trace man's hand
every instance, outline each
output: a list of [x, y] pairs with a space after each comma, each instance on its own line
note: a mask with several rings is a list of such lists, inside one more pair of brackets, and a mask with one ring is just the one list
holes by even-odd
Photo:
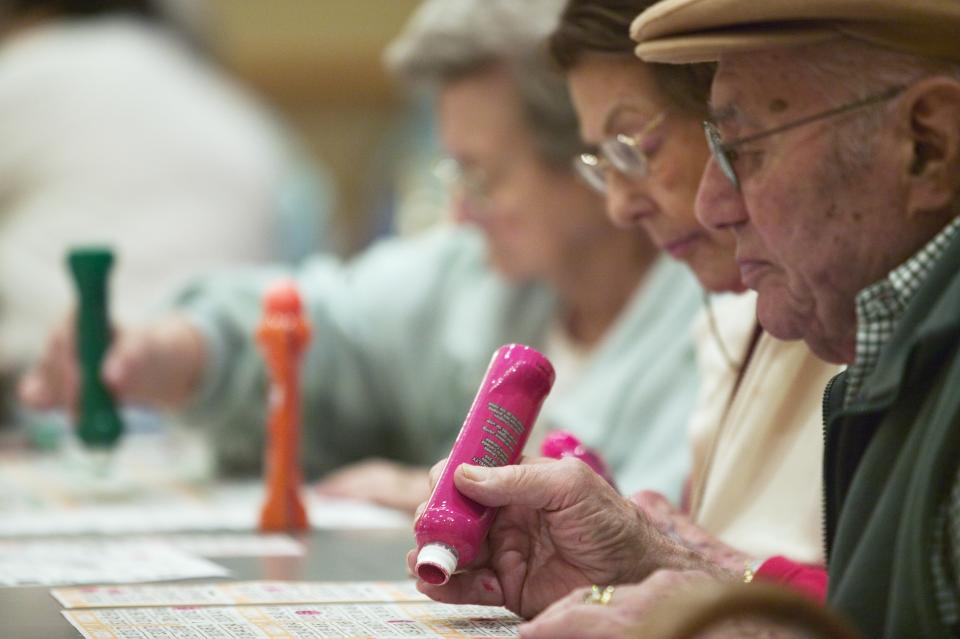
[[705, 583], [716, 583], [716, 577], [700, 571], [676, 571], [663, 570], [654, 573], [641, 583], [616, 586], [606, 606], [588, 602], [591, 592], [591, 588], [579, 588], [555, 603], [534, 619], [520, 627], [520, 638], [525, 639], [620, 639], [625, 637], [640, 636], [633, 632], [650, 613], [669, 599]]
[[[144, 328], [116, 331], [101, 372], [103, 381], [119, 401], [163, 409], [178, 409], [186, 404], [199, 383], [205, 356], [203, 340], [199, 331], [185, 318], [172, 316]], [[39, 362], [20, 382], [19, 397], [26, 406], [39, 410], [58, 409], [73, 410], [77, 401], [79, 378], [73, 323], [72, 318], [62, 323], [53, 333]]]
[[315, 484], [315, 490], [323, 496], [357, 499], [369, 501], [385, 506], [413, 513], [417, 505], [428, 498], [430, 487], [427, 468], [407, 466], [384, 459], [368, 459], [344, 467], [328, 475]]
[[[532, 617], [571, 591], [592, 584], [615, 584], [639, 582], [662, 566], [690, 570], [706, 563], [698, 556], [662, 535], [639, 509], [578, 460], [534, 460], [515, 466], [488, 468], [462, 465], [454, 475], [458, 491], [484, 505], [500, 508], [478, 561], [440, 587], [418, 582], [419, 590], [441, 602], [503, 605], [523, 617]], [[416, 550], [407, 555], [411, 571], [416, 559]], [[706, 570], [716, 569], [708, 564]]]

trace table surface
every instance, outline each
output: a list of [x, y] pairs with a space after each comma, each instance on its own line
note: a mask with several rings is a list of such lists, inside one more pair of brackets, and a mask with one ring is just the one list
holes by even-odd
[[[231, 569], [233, 580], [274, 579], [278, 580], [343, 581], [397, 580], [406, 578], [405, 554], [414, 544], [411, 530], [384, 530], [368, 531], [346, 530], [320, 530], [312, 532], [300, 539], [305, 545], [305, 555], [298, 557], [264, 557], [218, 558], [211, 560]], [[50, 587], [22, 587], [18, 588], [0, 588], [0, 635], [5, 639], [75, 639], [82, 636], [61, 615], [61, 606], [50, 594]]]

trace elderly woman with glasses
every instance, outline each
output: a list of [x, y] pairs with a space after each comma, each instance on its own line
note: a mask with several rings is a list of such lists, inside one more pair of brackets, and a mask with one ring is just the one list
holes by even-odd
[[[617, 230], [603, 217], [603, 199], [577, 177], [569, 158], [583, 149], [566, 83], [542, 47], [542, 41], [559, 17], [563, 0], [540, 0], [517, 3], [513, 0], [431, 0], [424, 3], [386, 53], [387, 63], [409, 84], [432, 92], [443, 159], [434, 172], [450, 186], [453, 221], [483, 239], [479, 245], [483, 269], [517, 285], [534, 285], [552, 298], [542, 323], [523, 338], [542, 349], [558, 369], [558, 382], [546, 404], [528, 452], [552, 429], [570, 430], [599, 452], [611, 467], [618, 486], [626, 491], [652, 484], [664, 486], [671, 500], [679, 501], [687, 462], [683, 444], [683, 427], [690, 405], [682, 406], [696, 384], [688, 334], [696, 285], [680, 268], [659, 257], [647, 238]], [[381, 478], [371, 474], [369, 461], [346, 467], [319, 485], [324, 492], [356, 497], [354, 486]], [[521, 319], [494, 309], [475, 318], [506, 339]], [[430, 485], [421, 471], [422, 484], [415, 489], [405, 488], [405, 502], [414, 507]], [[478, 351], [477, 334], [461, 326], [455, 339], [473, 342], [470, 352]], [[476, 294], [473, 281], [450, 282], [464, 298]], [[449, 446], [455, 420], [430, 448]], [[364, 497], [383, 495], [385, 482], [378, 481]], [[444, 403], [435, 393], [428, 403]]]
[[[697, 380], [689, 326], [700, 302], [698, 286], [682, 267], [660, 258], [646, 237], [617, 230], [604, 218], [602, 198], [577, 178], [569, 159], [583, 149], [564, 77], [552, 64], [541, 42], [557, 22], [563, 0], [433, 0], [424, 3], [387, 53], [390, 66], [412, 84], [426, 84], [435, 97], [443, 147], [450, 157], [444, 172], [453, 179], [455, 216], [464, 224], [444, 225], [414, 237], [388, 239], [346, 263], [325, 256], [312, 259], [295, 274], [315, 331], [303, 371], [305, 460], [310, 475], [333, 471], [318, 485], [325, 494], [363, 498], [412, 510], [428, 491], [427, 468], [450, 449], [493, 351], [504, 342], [523, 341], [541, 349], [552, 359], [559, 376], [533, 435], [553, 428], [571, 431], [604, 458], [622, 490], [655, 487], [679, 502], [688, 466], [684, 427], [696, 394]], [[221, 470], [240, 474], [254, 470], [261, 455], [264, 404], [262, 361], [253, 340], [262, 286], [281, 273], [269, 270], [218, 275], [196, 283], [181, 295], [178, 315], [141, 329], [121, 332], [103, 373], [121, 398], [164, 408], [214, 434]], [[52, 351], [23, 386], [33, 405], [70, 404], [68, 340], [52, 341]]]
[[[654, 492], [639, 493], [630, 501], [619, 498], [581, 468], [559, 464], [534, 464], [502, 469], [462, 468], [456, 476], [460, 490], [483, 504], [503, 506], [491, 533], [489, 558], [440, 588], [421, 583], [422, 590], [440, 601], [501, 603], [529, 618], [552, 606], [525, 629], [529, 636], [568, 637], [613, 636], [664, 591], [700, 578], [779, 581], [822, 599], [825, 587], [821, 525], [821, 486], [818, 474], [822, 452], [820, 413], [822, 389], [838, 369], [817, 359], [804, 344], [778, 341], [758, 328], [753, 294], [719, 296], [700, 324], [697, 337], [706, 384], [692, 422], [693, 458], [688, 512], [679, 512]], [[708, 66], [669, 66], [643, 63], [634, 58], [629, 23], [650, 4], [649, 0], [570, 0], [549, 45], [556, 61], [566, 70], [582, 136], [590, 149], [573, 160], [579, 172], [594, 189], [606, 195], [608, 215], [620, 226], [641, 228], [663, 250], [688, 265], [708, 291], [740, 293], [745, 267], [734, 258], [734, 230], [702, 227], [693, 213], [698, 185], [710, 154], [703, 130], [712, 69]], [[608, 607], [609, 615], [596, 607], [584, 609], [584, 602]]]

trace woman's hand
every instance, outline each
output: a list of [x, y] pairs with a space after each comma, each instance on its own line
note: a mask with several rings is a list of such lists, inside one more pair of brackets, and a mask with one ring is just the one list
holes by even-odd
[[[186, 405], [199, 385], [205, 362], [205, 347], [201, 333], [187, 318], [171, 316], [144, 328], [117, 330], [104, 360], [101, 376], [104, 382], [120, 401], [162, 409], [178, 409]], [[38, 410], [60, 409], [69, 411], [75, 408], [79, 391], [79, 367], [77, 360], [73, 320], [68, 317], [49, 337], [43, 356], [21, 381], [18, 391], [20, 399], [26, 406]]]
[[606, 605], [591, 602], [591, 588], [579, 588], [555, 603], [531, 621], [521, 626], [519, 632], [521, 639], [620, 639], [625, 637], [640, 636], [633, 632], [651, 611], [670, 598], [705, 583], [716, 583], [716, 577], [701, 571], [676, 571], [662, 570], [654, 573], [641, 583], [615, 587]]
[[692, 522], [688, 515], [676, 508], [661, 494], [651, 491], [640, 491], [629, 498], [641, 509], [650, 521], [661, 533], [736, 576], [742, 575], [746, 566], [755, 562], [757, 558], [742, 552], [724, 543]]
[[428, 498], [430, 486], [427, 468], [406, 466], [392, 461], [381, 459], [369, 459], [345, 466], [328, 475], [315, 484], [315, 490], [323, 496], [366, 500], [388, 507], [413, 513], [418, 504]]

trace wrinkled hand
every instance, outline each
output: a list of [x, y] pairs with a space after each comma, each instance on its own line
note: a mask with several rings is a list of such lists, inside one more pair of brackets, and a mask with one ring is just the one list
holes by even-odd
[[428, 498], [430, 487], [427, 468], [412, 467], [382, 459], [369, 459], [346, 466], [326, 476], [315, 485], [315, 491], [324, 496], [365, 500], [412, 513], [421, 502]]
[[[119, 400], [155, 408], [172, 409], [182, 407], [189, 399], [199, 382], [204, 363], [204, 346], [202, 336], [192, 323], [181, 317], [173, 316], [145, 328], [115, 331], [113, 342], [105, 357], [101, 374], [103, 381]], [[18, 391], [20, 399], [26, 406], [39, 410], [57, 409], [72, 410], [77, 402], [79, 379], [73, 320], [66, 320], [54, 331], [39, 362], [21, 380]]]
[[647, 516], [653, 525], [662, 533], [685, 547], [698, 553], [708, 560], [735, 575], [741, 575], [746, 566], [757, 559], [724, 543], [693, 523], [685, 513], [676, 508], [661, 494], [651, 491], [642, 491], [635, 494], [630, 498]]
[[555, 603], [534, 619], [520, 627], [519, 634], [522, 639], [617, 639], [640, 636], [636, 631], [647, 615], [667, 600], [692, 588], [705, 584], [716, 583], [716, 577], [701, 571], [678, 571], [662, 570], [654, 573], [641, 583], [617, 586], [608, 604], [584, 603], [590, 588], [579, 588]]
[[[531, 617], [576, 588], [596, 583], [611, 584], [638, 582], [663, 564], [689, 568], [699, 564], [697, 556], [661, 535], [642, 512], [584, 464], [574, 459], [562, 460], [532, 460], [516, 466], [489, 468], [461, 465], [454, 475], [457, 489], [466, 496], [486, 506], [500, 507], [477, 562], [440, 587], [418, 582], [418, 588], [433, 599], [449, 603], [470, 603], [505, 606], [521, 616]], [[415, 563], [416, 550], [407, 555], [411, 571]], [[434, 482], [440, 474], [435, 466], [432, 478]]]

